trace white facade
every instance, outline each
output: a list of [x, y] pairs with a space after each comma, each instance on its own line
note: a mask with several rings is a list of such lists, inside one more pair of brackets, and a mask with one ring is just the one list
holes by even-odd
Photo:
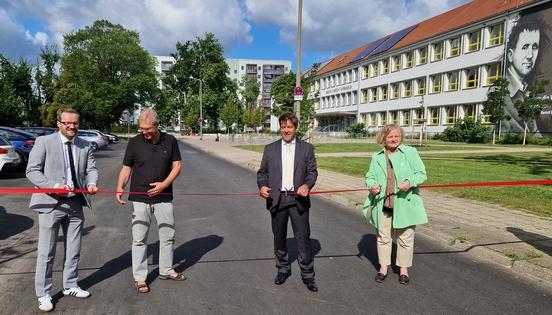
[[509, 17], [506, 14], [490, 19], [397, 49], [391, 50], [322, 75], [317, 78], [320, 91], [318, 103], [316, 107], [317, 125], [321, 128], [335, 125], [342, 132], [353, 122], [363, 122], [369, 131], [374, 131], [388, 123], [396, 123], [402, 126], [409, 132], [413, 125], [417, 126], [417, 119], [427, 117], [427, 131], [431, 133], [442, 132], [445, 128], [454, 124], [456, 120], [468, 116], [482, 119], [485, 123], [487, 118], [481, 115], [482, 104], [486, 99], [487, 91], [493, 80], [501, 76], [504, 70], [505, 32]]
[[279, 77], [284, 74], [289, 73], [291, 68], [291, 61], [287, 60], [274, 60], [252, 59], [237, 59], [227, 58], [226, 61], [230, 69], [229, 76], [238, 86], [238, 95], [241, 99], [241, 92], [244, 88], [244, 86], [240, 84], [244, 76], [247, 75], [255, 76], [260, 84], [260, 93], [258, 101], [264, 107], [266, 114], [266, 120], [262, 128], [269, 128], [273, 131], [277, 131], [279, 127], [277, 118], [269, 113], [272, 106], [271, 87], [272, 83]]
[[162, 79], [175, 63], [175, 59], [171, 56], [154, 56], [156, 62], [155, 65], [155, 69], [158, 76], [158, 84], [160, 88], [163, 88]]

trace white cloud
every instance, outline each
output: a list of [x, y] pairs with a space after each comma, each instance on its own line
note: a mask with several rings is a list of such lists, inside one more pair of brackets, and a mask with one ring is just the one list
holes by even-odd
[[25, 38], [30, 41], [35, 45], [39, 45], [44, 46], [48, 43], [48, 40], [49, 38], [47, 34], [43, 32], [38, 32], [34, 34], [36, 35], [32, 35], [30, 31], [26, 30], [28, 31], [25, 31]]
[[[394, 32], [446, 11], [461, 4], [468, 2], [468, 0], [374, 0], [370, 1], [362, 0], [319, 0], [315, 1], [303, 1], [303, 11], [302, 20], [303, 30], [302, 37], [304, 50], [329, 51], [342, 51], [356, 47], [387, 34]], [[295, 46], [297, 19], [297, 0], [287, 0], [276, 1], [269, 0], [244, 0], [248, 18], [256, 24], [273, 24], [280, 28], [281, 41]]]

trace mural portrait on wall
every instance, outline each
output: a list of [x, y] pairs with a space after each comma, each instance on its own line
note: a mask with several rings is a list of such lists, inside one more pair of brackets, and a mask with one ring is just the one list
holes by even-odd
[[[524, 123], [519, 117], [514, 105], [517, 100], [522, 100], [535, 80], [547, 80], [552, 82], [552, 74], [550, 69], [552, 65], [550, 57], [552, 53], [550, 45], [550, 40], [552, 33], [549, 21], [552, 21], [552, 9], [550, 5], [546, 5], [532, 8], [510, 18], [508, 24], [508, 38], [505, 56], [505, 77], [509, 82], [509, 96], [506, 101], [506, 112], [512, 119], [503, 122], [502, 130], [506, 132], [524, 132]], [[536, 134], [552, 135], [552, 123], [547, 108], [539, 118], [529, 122], [527, 126], [529, 132]], [[548, 95], [552, 94], [550, 83], [546, 88]]]

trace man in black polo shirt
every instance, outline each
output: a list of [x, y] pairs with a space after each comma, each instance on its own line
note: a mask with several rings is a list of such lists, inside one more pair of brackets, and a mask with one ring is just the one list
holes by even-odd
[[124, 206], [122, 195], [126, 184], [131, 178], [130, 191], [145, 194], [129, 194], [129, 200], [133, 202], [132, 227], [132, 264], [136, 290], [140, 293], [147, 293], [150, 289], [146, 281], [148, 271], [147, 267], [147, 237], [152, 216], [155, 215], [158, 224], [160, 249], [159, 254], [159, 278], [163, 280], [169, 279], [182, 281], [186, 279], [182, 273], [175, 272], [173, 268], [174, 221], [172, 201], [173, 197], [172, 184], [181, 171], [181, 157], [176, 139], [172, 136], [159, 131], [159, 123], [157, 113], [151, 109], [145, 109], [139, 117], [140, 134], [129, 140], [126, 150], [118, 181], [116, 197], [117, 201]]

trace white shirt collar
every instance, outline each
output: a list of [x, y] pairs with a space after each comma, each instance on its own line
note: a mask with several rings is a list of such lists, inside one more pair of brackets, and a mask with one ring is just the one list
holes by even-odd
[[[296, 144], [296, 138], [294, 137], [293, 139], [289, 144], [294, 145]], [[281, 143], [282, 141], [282, 145], [285, 145], [289, 143], [286, 143], [282, 138]]]
[[519, 91], [524, 92], [527, 86], [528, 85], [524, 82], [523, 82], [521, 78], [518, 74], [511, 70], [511, 67], [507, 69], [508, 75], [508, 80], [510, 83], [508, 86], [510, 97], [512, 97]]
[[58, 132], [60, 136], [62, 143], [64, 144], [69, 141], [70, 142], [72, 143], [70, 144], [74, 144], [75, 139], [76, 135], [73, 139], [70, 140], [65, 137], [61, 132]]

